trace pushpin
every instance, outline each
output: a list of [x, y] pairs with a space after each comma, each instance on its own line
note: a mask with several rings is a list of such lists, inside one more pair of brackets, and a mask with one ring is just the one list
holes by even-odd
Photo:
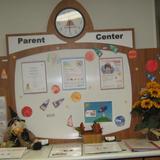
[[101, 57], [103, 54], [101, 50], [97, 48], [93, 48], [93, 49], [96, 53], [98, 57]]
[[109, 45], [109, 48], [112, 52], [117, 53], [118, 52], [118, 48], [117, 47], [113, 45]]

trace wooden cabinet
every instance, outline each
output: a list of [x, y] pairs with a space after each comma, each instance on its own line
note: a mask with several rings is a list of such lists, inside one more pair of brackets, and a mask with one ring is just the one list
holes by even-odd
[[125, 160], [143, 160], [143, 158], [129, 158], [127, 159], [122, 159]]
[[145, 158], [145, 160], [160, 160], [160, 157], [148, 157], [150, 158]]
[[128, 158], [122, 160], [160, 160], [160, 157], [149, 157], [145, 158]]

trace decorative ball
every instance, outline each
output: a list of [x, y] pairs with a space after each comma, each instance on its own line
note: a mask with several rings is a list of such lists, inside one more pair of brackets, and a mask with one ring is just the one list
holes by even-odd
[[56, 94], [60, 92], [60, 87], [57, 85], [53, 85], [51, 89], [54, 94]]
[[92, 51], [88, 51], [87, 53], [86, 51], [85, 58], [87, 61], [93, 61], [95, 57], [94, 53]]
[[145, 66], [147, 71], [153, 73], [151, 72], [155, 72], [157, 70], [158, 66], [158, 62], [156, 60], [150, 59], [152, 60], [148, 60]]
[[28, 106], [24, 106], [26, 107], [23, 107], [22, 111], [22, 115], [25, 117], [30, 117], [32, 115], [32, 111], [31, 107]]
[[135, 50], [130, 50], [128, 53], [129, 60], [130, 59], [135, 59], [137, 56], [137, 51]]
[[73, 92], [71, 96], [72, 101], [75, 102], [79, 102], [81, 99], [81, 94], [78, 92]]

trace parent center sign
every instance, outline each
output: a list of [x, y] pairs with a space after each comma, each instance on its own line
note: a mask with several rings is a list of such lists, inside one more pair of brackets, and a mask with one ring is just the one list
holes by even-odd
[[[36, 35], [29, 34], [21, 35], [23, 34], [19, 35], [18, 34], [14, 35], [13, 34], [8, 36], [9, 50], [9, 54], [11, 54], [20, 51], [32, 48], [37, 47], [48, 45], [61, 44], [66, 44], [66, 42], [60, 39], [54, 34], [39, 34], [37, 33]], [[74, 42], [77, 43], [103, 43], [115, 45], [119, 45], [132, 48], [134, 47], [133, 39], [133, 30], [129, 29], [127, 30], [123, 30], [117, 31], [119, 30], [113, 31], [97, 31], [89, 32], [85, 33], [83, 37], [76, 41]]]

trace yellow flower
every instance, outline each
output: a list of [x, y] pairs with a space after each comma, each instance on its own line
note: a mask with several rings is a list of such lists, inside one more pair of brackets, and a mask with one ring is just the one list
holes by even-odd
[[160, 89], [158, 89], [158, 98], [160, 98]]
[[141, 88], [140, 95], [141, 96], [146, 96], [144, 95], [149, 94], [149, 91], [148, 90], [143, 88], [142, 90]]
[[149, 99], [145, 99], [141, 101], [141, 108], [145, 109], [149, 109], [153, 106], [153, 102]]
[[155, 108], [160, 109], [160, 102], [154, 102], [154, 104]]
[[145, 88], [142, 88], [139, 94], [140, 94], [139, 100], [135, 102], [132, 109], [132, 113], [136, 113], [140, 116], [142, 117], [140, 124], [137, 124], [135, 129], [138, 130], [140, 130], [144, 128], [159, 128], [160, 124], [159, 122], [160, 122], [159, 116], [160, 112], [160, 84], [155, 81], [152, 81], [147, 83]]
[[149, 90], [151, 97], [159, 98], [160, 95], [159, 90], [160, 89], [154, 88], [153, 89], [149, 89]]
[[150, 81], [152, 82], [148, 82], [146, 85], [146, 88], [150, 89], [151, 88], [159, 88], [160, 90], [160, 84], [155, 81]]

